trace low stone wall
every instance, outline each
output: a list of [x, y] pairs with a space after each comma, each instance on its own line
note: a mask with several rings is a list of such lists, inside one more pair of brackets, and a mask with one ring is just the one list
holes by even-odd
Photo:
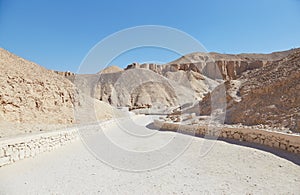
[[184, 125], [177, 123], [170, 123], [157, 120], [154, 120], [154, 126], [162, 130], [167, 130], [185, 133], [187, 134], [204, 135], [208, 135], [217, 136], [223, 138], [233, 139], [243, 141], [260, 144], [272, 147], [277, 148], [298, 154], [300, 154], [300, 136], [298, 135], [269, 131], [265, 130], [261, 130], [246, 128], [238, 128], [218, 127], [214, 128], [212, 127], [208, 128], [207, 126], [191, 125]]
[[54, 149], [79, 138], [78, 132], [76, 128], [72, 129], [67, 129], [42, 133], [26, 135], [22, 135], [17, 137], [9, 138], [4, 138], [0, 139], [0, 167], [17, 161], [26, 158], [33, 157], [40, 153], [53, 150]]

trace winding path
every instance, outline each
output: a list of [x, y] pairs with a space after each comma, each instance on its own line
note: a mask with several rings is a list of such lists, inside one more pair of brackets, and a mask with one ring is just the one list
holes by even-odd
[[[89, 151], [83, 141], [79, 140], [48, 153], [44, 153], [32, 159], [26, 159], [0, 169], [0, 194], [42, 194], [46, 193], [57, 194], [94, 194], [98, 193], [111, 194], [197, 194], [201, 193], [224, 194], [244, 194], [248, 193], [259, 194], [300, 194], [300, 166], [267, 152], [247, 147], [232, 144], [221, 141], [208, 140], [170, 132], [161, 132], [147, 129], [143, 127], [152, 120], [148, 117], [139, 117], [134, 120], [134, 124], [128, 120], [123, 120], [117, 125], [106, 125], [103, 131], [113, 142], [128, 150], [143, 152], [155, 147], [162, 147], [175, 137], [180, 140], [191, 140], [191, 144], [177, 159], [158, 169], [139, 172], [125, 171], [112, 167], [98, 160]], [[213, 146], [206, 155], [200, 155], [200, 149], [204, 143], [214, 142]], [[124, 132], [124, 128], [135, 127], [134, 132]], [[132, 165], [125, 165], [130, 168], [141, 165], [139, 161]], [[89, 140], [92, 136], [84, 140], [92, 144], [94, 140]], [[129, 161], [124, 160], [124, 163], [118, 161], [120, 166]]]

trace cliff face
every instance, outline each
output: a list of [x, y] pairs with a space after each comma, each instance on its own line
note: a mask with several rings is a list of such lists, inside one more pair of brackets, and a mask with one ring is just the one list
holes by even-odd
[[192, 53], [184, 56], [174, 61], [167, 64], [162, 65], [152, 64], [142, 64], [134, 63], [128, 66], [125, 70], [130, 69], [140, 68], [147, 69], [151, 70], [159, 74], [164, 76], [168, 72], [189, 71], [197, 72], [206, 76], [210, 78], [215, 79], [233, 80], [239, 78], [243, 72], [260, 68], [266, 66], [272, 62], [281, 59], [294, 52], [296, 50], [289, 50], [281, 52], [276, 52], [269, 54], [239, 54], [235, 55], [231, 54], [207, 53]]
[[222, 79], [227, 80], [234, 80], [240, 77], [242, 73], [246, 71], [260, 68], [265, 66], [271, 62], [269, 61], [257, 60], [253, 60], [239, 59], [233, 60], [229, 59], [231, 60], [219, 60], [215, 61], [215, 65], [205, 66], [203, 71], [208, 75], [213, 78], [219, 78], [216, 68], [218, 68], [219, 69], [222, 76]]
[[[253, 125], [264, 124], [273, 127], [283, 127], [288, 128], [296, 132], [300, 132], [300, 61], [300, 50], [294, 50], [293, 53], [282, 59], [271, 63], [267, 66], [254, 70], [242, 75], [237, 81], [229, 81], [225, 83], [227, 94], [227, 103], [226, 118], [225, 122], [229, 124], [241, 123], [245, 125]], [[211, 94], [207, 94], [206, 96], [200, 104], [200, 114], [210, 114], [211, 104], [210, 100]]]

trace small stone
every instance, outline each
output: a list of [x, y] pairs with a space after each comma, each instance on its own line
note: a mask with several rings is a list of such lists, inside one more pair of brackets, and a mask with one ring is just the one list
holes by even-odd
[[238, 140], [242, 137], [237, 133], [235, 133], [233, 136], [234, 139]]
[[257, 137], [257, 135], [255, 134], [251, 134], [249, 135], [252, 139], [256, 139]]
[[221, 136], [224, 138], [227, 138], [227, 136], [226, 132], [222, 132]]
[[277, 148], [279, 148], [279, 142], [276, 141], [273, 146]]
[[286, 145], [282, 143], [281, 142], [280, 147], [281, 149], [286, 150]]
[[15, 162], [19, 160], [19, 152], [18, 151], [14, 151], [11, 156], [12, 160]]
[[287, 150], [290, 152], [294, 152], [295, 151], [294, 147], [290, 145]]

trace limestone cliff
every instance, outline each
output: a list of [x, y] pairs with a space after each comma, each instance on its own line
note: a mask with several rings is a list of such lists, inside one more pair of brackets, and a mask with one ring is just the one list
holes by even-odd
[[268, 54], [226, 54], [212, 53], [203, 53], [199, 52], [188, 54], [176, 60], [166, 64], [161, 65], [153, 64], [141, 64], [135, 63], [128, 65], [126, 69], [142, 68], [151, 70], [159, 74], [164, 75], [169, 72], [190, 71], [197, 72], [206, 76], [213, 79], [217, 78], [227, 80], [231, 80], [239, 78], [244, 71], [252, 70], [263, 67], [269, 64], [274, 61], [281, 59], [298, 49], [289, 50], [280, 52], [275, 52]]
[[[259, 69], [248, 72], [244, 74], [236, 81], [229, 81], [225, 83], [227, 94], [227, 103], [226, 118], [225, 122], [229, 124], [241, 123], [245, 125], [253, 125], [264, 124], [273, 127], [282, 127], [287, 128], [300, 133], [300, 61], [300, 50], [294, 50], [291, 54], [284, 58], [273, 62], [266, 66]], [[210, 99], [211, 95], [209, 92], [200, 104], [200, 114], [210, 114], [211, 104]]]

